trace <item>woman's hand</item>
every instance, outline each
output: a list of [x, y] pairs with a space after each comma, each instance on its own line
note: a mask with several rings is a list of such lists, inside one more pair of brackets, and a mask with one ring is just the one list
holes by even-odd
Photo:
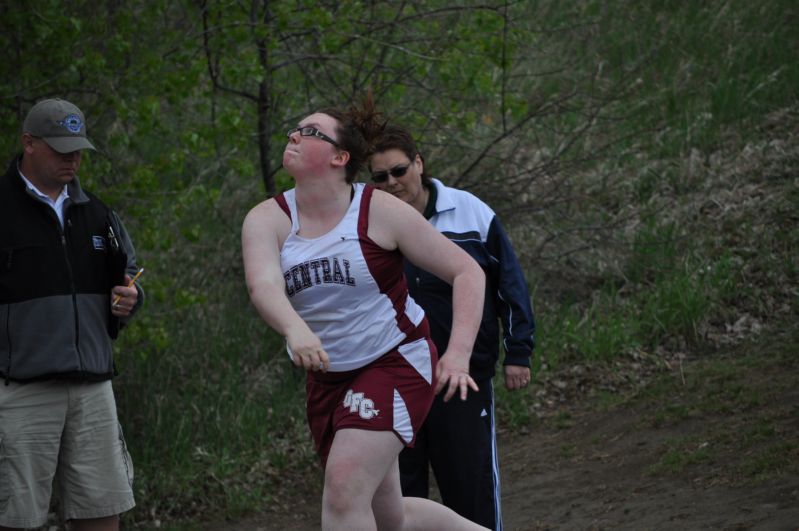
[[317, 336], [308, 328], [304, 327], [306, 329], [293, 332], [286, 337], [287, 345], [293, 362], [296, 366], [304, 368], [307, 371], [319, 371], [326, 372], [329, 366], [329, 359], [328, 355], [322, 347], [321, 343]]
[[461, 400], [465, 400], [467, 396], [469, 387], [475, 391], [479, 390], [477, 384], [469, 374], [469, 356], [463, 356], [448, 350], [440, 359], [437, 365], [437, 370], [435, 391], [437, 395], [445, 386], [447, 389], [443, 399], [445, 402], [449, 401], [456, 392], [459, 392], [459, 396]]

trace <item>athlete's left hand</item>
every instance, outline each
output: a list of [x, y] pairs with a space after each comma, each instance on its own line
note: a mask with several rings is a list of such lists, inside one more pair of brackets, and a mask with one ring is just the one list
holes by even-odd
[[438, 394], [446, 385], [447, 389], [443, 399], [446, 402], [450, 400], [457, 390], [462, 401], [466, 399], [469, 388], [478, 391], [478, 386], [469, 374], [469, 356], [459, 356], [455, 353], [447, 351], [440, 359], [437, 365], [437, 369], [435, 393]]
[[508, 390], [516, 390], [527, 386], [530, 382], [531, 372], [529, 368], [527, 367], [515, 365], [504, 365], [504, 379], [505, 385]]

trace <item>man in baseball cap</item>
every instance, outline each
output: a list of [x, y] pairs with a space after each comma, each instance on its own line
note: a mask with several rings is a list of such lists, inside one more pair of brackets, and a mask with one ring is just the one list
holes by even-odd
[[[143, 303], [143, 290], [130, 279], [138, 268], [132, 240], [114, 210], [81, 186], [78, 176], [83, 150], [96, 148], [86, 137], [85, 115], [71, 102], [49, 98], [33, 106], [24, 121], [21, 139], [22, 152], [15, 156], [0, 179], [0, 316], [10, 316], [8, 326], [0, 326], [0, 495], [0, 530], [38, 528], [46, 524], [55, 480], [62, 518], [76, 531], [119, 531], [119, 515], [135, 506], [132, 464], [119, 423], [111, 380], [114, 374], [112, 341]], [[2, 466], [11, 457], [14, 466]]]
[[84, 116], [80, 109], [70, 102], [59, 99], [45, 99], [32, 107], [23, 123], [23, 133], [28, 133], [43, 140], [58, 153], [68, 153], [83, 149], [95, 149], [94, 145], [86, 138], [86, 126]]

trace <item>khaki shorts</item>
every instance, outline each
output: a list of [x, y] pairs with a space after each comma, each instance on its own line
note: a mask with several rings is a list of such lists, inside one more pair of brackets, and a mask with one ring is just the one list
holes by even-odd
[[41, 526], [46, 523], [54, 477], [57, 487], [64, 520], [106, 517], [122, 513], [135, 505], [132, 488], [133, 468], [117, 418], [115, 401], [110, 381], [96, 383], [63, 381], [48, 381], [22, 384], [0, 382], [0, 526], [28, 528]]

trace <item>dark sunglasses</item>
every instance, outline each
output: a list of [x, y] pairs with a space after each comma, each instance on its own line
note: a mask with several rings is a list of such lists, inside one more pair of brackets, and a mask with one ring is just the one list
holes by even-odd
[[376, 183], [382, 183], [388, 180], [389, 173], [393, 178], [398, 178], [404, 176], [411, 164], [411, 163], [404, 166], [396, 166], [387, 171], [382, 171], [374, 173], [371, 176], [372, 181]]
[[289, 137], [295, 132], [299, 131], [300, 135], [304, 137], [314, 136], [319, 138], [334, 145], [334, 146], [339, 147], [339, 145], [334, 139], [323, 133], [314, 127], [307, 126], [305, 127], [296, 127], [291, 129], [287, 131], [287, 137]]

